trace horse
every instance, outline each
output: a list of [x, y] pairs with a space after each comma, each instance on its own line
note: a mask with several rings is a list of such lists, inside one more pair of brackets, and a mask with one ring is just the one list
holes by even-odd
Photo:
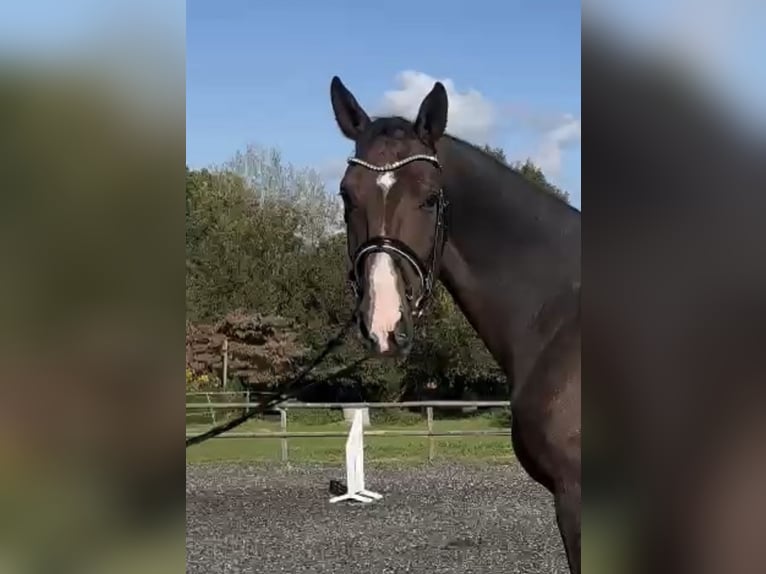
[[422, 101], [414, 122], [397, 116], [371, 118], [337, 76], [333, 76], [330, 88], [332, 109], [341, 134], [353, 142], [355, 150], [340, 182], [349, 260], [349, 279], [357, 294], [357, 327], [371, 354], [382, 356], [404, 356], [412, 347], [415, 322], [423, 315], [436, 280], [441, 281], [511, 383], [512, 447], [527, 474], [552, 494], [557, 523], [571, 573], [580, 573], [581, 501], [580, 212], [559, 198], [535, 186], [509, 166], [467, 142], [446, 133], [449, 97], [439, 81]]

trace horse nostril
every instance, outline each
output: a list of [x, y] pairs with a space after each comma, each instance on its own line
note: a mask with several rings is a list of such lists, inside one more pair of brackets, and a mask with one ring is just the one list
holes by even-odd
[[397, 345], [402, 346], [406, 345], [409, 340], [409, 335], [405, 330], [401, 329], [397, 329], [394, 334], [394, 339]]

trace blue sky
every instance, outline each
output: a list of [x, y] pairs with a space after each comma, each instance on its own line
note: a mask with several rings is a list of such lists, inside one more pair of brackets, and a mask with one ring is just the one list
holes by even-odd
[[285, 159], [299, 166], [315, 167], [332, 186], [352, 146], [337, 130], [330, 105], [329, 88], [331, 77], [337, 73], [369, 113], [411, 113], [435, 79], [446, 80], [451, 106], [449, 131], [475, 142], [503, 146], [510, 159], [537, 158], [550, 179], [571, 193], [574, 205], [580, 204], [580, 3], [567, 0], [405, 2], [401, 0], [366, 2], [275, 0], [195, 0], [187, 3], [187, 162], [192, 168], [221, 163], [249, 144], [279, 148]]
[[[125, 42], [135, 40], [139, 32], [145, 42], [149, 40], [162, 45], [162, 49], [175, 51], [183, 47], [185, 6], [184, 0], [69, 0], [26, 0], [22, 2], [5, 2], [0, 13], [0, 53], [4, 55], [25, 56], [30, 55], [45, 56], [50, 60], [62, 55], [79, 54], [78, 49], [92, 47], [94, 40], [105, 44], [114, 43], [125, 49]], [[90, 57], [110, 56], [109, 52], [105, 49], [103, 54], [86, 53]]]

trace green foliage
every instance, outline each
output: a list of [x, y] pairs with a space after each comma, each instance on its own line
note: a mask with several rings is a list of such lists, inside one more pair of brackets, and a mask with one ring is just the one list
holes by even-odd
[[297, 270], [295, 257], [302, 252], [302, 241], [295, 235], [298, 221], [296, 213], [287, 203], [277, 201], [259, 205], [252, 192], [238, 176], [226, 172], [214, 173], [205, 170], [188, 173], [186, 195], [186, 233], [187, 317], [192, 320], [215, 319], [236, 308], [284, 310], [290, 297], [288, 288]]
[[499, 147], [496, 148], [486, 144], [481, 148], [486, 153], [495, 157], [503, 163], [508, 164], [507, 158], [503, 149]]
[[545, 191], [553, 194], [568, 202], [569, 198], [568, 193], [549, 182], [540, 168], [535, 165], [529, 158], [524, 163], [518, 162], [512, 166], [527, 179]]
[[288, 430], [291, 423], [300, 425], [313, 426], [325, 425], [344, 421], [344, 418], [342, 409], [290, 409], [288, 417]]
[[482, 150], [491, 155], [515, 170], [541, 189], [554, 195], [565, 201], [569, 202], [569, 194], [548, 181], [541, 169], [534, 164], [531, 159], [527, 158], [523, 163], [519, 162], [509, 163], [502, 148], [495, 148], [488, 145], [484, 145]]
[[[188, 320], [214, 322], [233, 310], [279, 315], [296, 321], [303, 344], [318, 352], [349, 317], [354, 302], [346, 281], [348, 257], [338, 198], [325, 192], [314, 172], [283, 165], [278, 153], [249, 148], [219, 169], [187, 170], [186, 201], [186, 303]], [[394, 400], [410, 398], [507, 397], [504, 377], [484, 346], [445, 290], [438, 284], [411, 354], [405, 359], [370, 360], [344, 374], [332, 387], [349, 400]], [[317, 382], [364, 355], [359, 339], [351, 334], [344, 345], [329, 357], [315, 373]], [[538, 184], [554, 189], [529, 161], [519, 170]], [[492, 152], [505, 162], [504, 153], [499, 149]]]
[[501, 409], [493, 409], [485, 414], [484, 417], [487, 420], [488, 426], [496, 428], [510, 428], [511, 424], [511, 412], [509, 408], [503, 408]]
[[289, 164], [284, 163], [278, 150], [262, 148], [250, 145], [244, 152], [237, 152], [232, 159], [224, 164], [224, 169], [242, 177], [246, 184], [255, 190], [257, 198], [261, 204], [275, 201], [285, 203], [293, 208], [293, 213], [296, 218], [296, 232], [308, 244], [315, 245], [328, 235], [342, 230], [342, 207], [337, 198], [326, 193], [323, 181], [318, 173], [310, 169], [299, 169]]
[[417, 412], [410, 411], [405, 409], [370, 409], [370, 423], [376, 427], [385, 426], [397, 427], [408, 426], [425, 426], [425, 419], [424, 415]]

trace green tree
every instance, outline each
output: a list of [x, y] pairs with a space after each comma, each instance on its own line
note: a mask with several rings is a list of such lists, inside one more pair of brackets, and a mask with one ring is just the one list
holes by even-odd
[[569, 201], [569, 194], [548, 181], [541, 169], [533, 163], [531, 159], [527, 158], [524, 162], [517, 162], [509, 163], [503, 149], [499, 147], [495, 147], [485, 144], [481, 149], [485, 152], [491, 155], [521, 174], [529, 181], [545, 191], [551, 193], [567, 202]]
[[542, 189], [559, 197], [563, 200], [569, 202], [569, 193], [559, 188], [547, 180], [542, 170], [533, 163], [531, 159], [527, 159], [524, 163], [518, 162], [511, 166], [520, 173], [527, 179]]
[[508, 165], [507, 159], [505, 153], [503, 149], [499, 147], [493, 147], [487, 144], [485, 144], [482, 149], [486, 153], [495, 157], [502, 162]]
[[276, 202], [261, 205], [242, 178], [232, 173], [204, 171], [188, 173], [186, 195], [186, 234], [187, 316], [193, 320], [215, 319], [228, 312], [239, 308], [278, 313], [288, 305], [291, 293], [289, 287], [296, 272], [296, 262], [302, 251], [302, 243], [297, 234], [299, 217], [289, 204]]
[[300, 169], [284, 161], [278, 149], [248, 145], [244, 151], [237, 151], [233, 157], [223, 165], [223, 169], [241, 176], [247, 185], [254, 189], [257, 200], [262, 204], [276, 201], [286, 203], [292, 206], [298, 218], [298, 226], [297, 231], [307, 243], [314, 244], [342, 229], [342, 203], [336, 195], [327, 193], [322, 178], [315, 170], [304, 168]]

